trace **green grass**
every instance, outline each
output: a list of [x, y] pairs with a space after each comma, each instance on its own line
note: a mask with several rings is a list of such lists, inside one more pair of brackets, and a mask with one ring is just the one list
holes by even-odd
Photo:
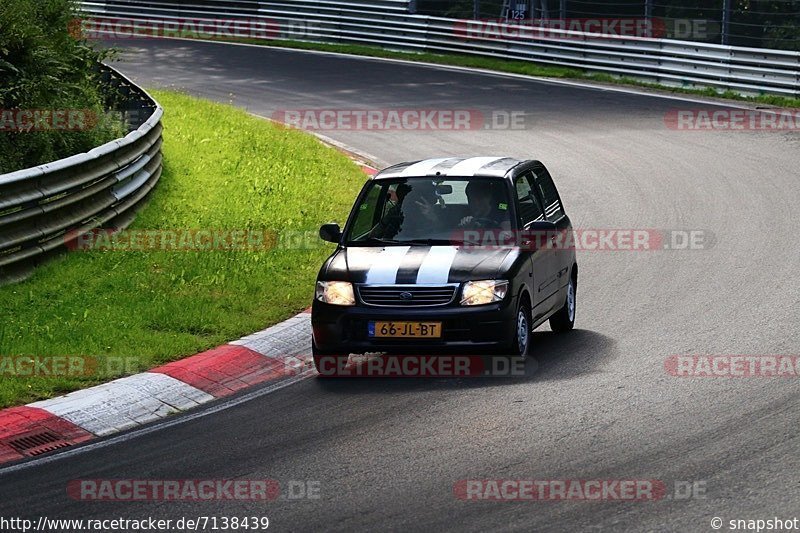
[[[333, 246], [312, 238], [304, 249], [279, 246], [267, 251], [155, 251], [147, 252], [101, 251], [72, 252], [38, 269], [32, 278], [18, 285], [0, 287], [0, 356], [63, 356], [68, 355], [133, 358], [136, 372], [202, 351], [280, 321], [310, 305], [316, 272]], [[304, 230], [313, 232], [325, 221], [343, 221], [365, 176], [348, 158], [308, 134], [255, 118], [240, 110], [173, 92], [157, 91], [153, 95], [164, 105], [164, 172], [151, 200], [131, 227], [141, 229], [271, 229], [281, 234]], [[0, 374], [0, 406], [20, 404], [105, 381], [116, 375], [77, 377], [10, 377]]]
[[728, 99], [780, 107], [795, 108], [800, 107], [800, 98], [796, 98], [767, 94], [755, 96], [745, 96], [732, 91], [720, 91], [714, 88], [674, 87], [647, 82], [628, 77], [613, 76], [609, 74], [592, 72], [580, 69], [545, 65], [524, 61], [452, 54], [416, 53], [383, 49], [377, 46], [321, 43], [300, 41], [278, 40], [241, 39], [231, 41], [285, 48], [323, 51], [363, 56], [405, 60], [488, 70], [533, 76], [566, 79], [570, 79], [637, 87], [674, 93]]

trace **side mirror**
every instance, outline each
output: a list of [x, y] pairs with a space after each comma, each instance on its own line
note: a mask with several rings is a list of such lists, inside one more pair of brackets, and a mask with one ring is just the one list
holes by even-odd
[[341, 239], [341, 231], [339, 225], [336, 223], [328, 223], [321, 226], [319, 233], [320, 238], [325, 241], [335, 243], [339, 243]]

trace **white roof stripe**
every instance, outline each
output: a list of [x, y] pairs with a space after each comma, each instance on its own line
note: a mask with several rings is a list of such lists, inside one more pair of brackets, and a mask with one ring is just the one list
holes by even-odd
[[474, 157], [463, 160], [446, 171], [446, 176], [458, 176], [469, 177], [473, 175], [482, 167], [498, 160], [503, 159], [502, 157]]
[[426, 176], [429, 170], [430, 170], [435, 166], [451, 158], [436, 158], [434, 159], [429, 159], [421, 161], [411, 165], [402, 171], [401, 176]]

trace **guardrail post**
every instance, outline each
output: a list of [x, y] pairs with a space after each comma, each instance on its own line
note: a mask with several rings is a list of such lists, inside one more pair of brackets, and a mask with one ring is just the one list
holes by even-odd
[[477, 20], [480, 19], [481, 15], [480, 8], [480, 0], [473, 0], [473, 19]]
[[417, 10], [417, 0], [409, 0], [408, 5], [408, 12], [411, 14], [416, 14]]
[[721, 31], [721, 44], [725, 45], [729, 45], [730, 22], [731, 8], [731, 0], [723, 0], [722, 26]]
[[560, 0], [559, 11], [561, 21], [566, 20], [567, 4], [567, 0]]
[[649, 22], [652, 18], [653, 4], [653, 0], [645, 0], [645, 8], [644, 15], [645, 19]]

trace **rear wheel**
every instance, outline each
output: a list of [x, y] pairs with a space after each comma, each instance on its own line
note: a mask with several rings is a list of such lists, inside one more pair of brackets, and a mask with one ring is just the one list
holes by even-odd
[[551, 330], [558, 333], [570, 331], [574, 328], [576, 309], [576, 283], [574, 277], [570, 275], [570, 280], [567, 289], [567, 293], [564, 306], [549, 319]]
[[320, 375], [326, 377], [335, 377], [338, 373], [338, 369], [343, 368], [347, 363], [349, 357], [347, 354], [335, 353], [319, 350], [312, 342], [312, 354], [315, 368]]

